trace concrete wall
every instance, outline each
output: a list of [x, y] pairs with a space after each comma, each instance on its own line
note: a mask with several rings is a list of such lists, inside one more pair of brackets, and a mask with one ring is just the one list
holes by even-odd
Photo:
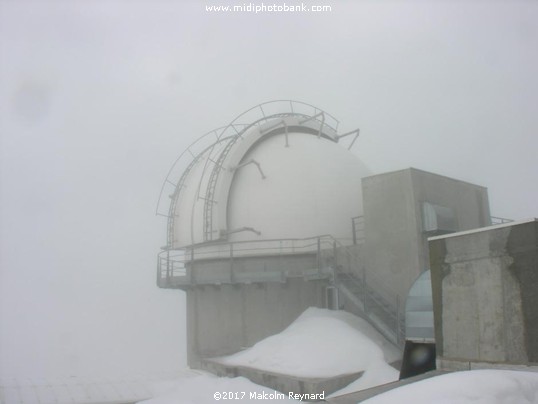
[[486, 188], [450, 178], [410, 168], [403, 170], [367, 177], [362, 180], [365, 230], [365, 244], [366, 276], [367, 282], [387, 300], [395, 301], [397, 295], [402, 305], [407, 296], [409, 289], [420, 274], [429, 267], [429, 258], [427, 240], [428, 235], [423, 230], [422, 205], [426, 202], [447, 207], [453, 210], [456, 220], [457, 230], [463, 230], [486, 226], [490, 224], [489, 202]]
[[285, 283], [273, 282], [246, 284], [232, 284], [197, 286], [187, 289], [187, 332], [188, 362], [191, 367], [199, 367], [200, 359], [226, 355], [251, 346], [266, 337], [280, 332], [295, 320], [303, 311], [312, 306], [325, 307], [325, 288], [328, 284], [328, 280], [317, 280], [307, 281], [302, 278], [289, 278]]
[[538, 362], [538, 220], [507, 225], [503, 225], [430, 239], [430, 254], [438, 362], [439, 366], [449, 369], [470, 368], [472, 363], [511, 364], [528, 365]]
[[[187, 292], [187, 349], [189, 366], [198, 368], [203, 359], [231, 354], [253, 345], [259, 341], [284, 329], [309, 307], [326, 307], [326, 288], [329, 284], [331, 273], [327, 267], [334, 264], [334, 248], [330, 247], [320, 250], [319, 258], [316, 252], [297, 254], [279, 254], [263, 256], [236, 256], [232, 259], [228, 258], [195, 260], [188, 262], [186, 280], [180, 287]], [[339, 256], [346, 256], [343, 251]]]

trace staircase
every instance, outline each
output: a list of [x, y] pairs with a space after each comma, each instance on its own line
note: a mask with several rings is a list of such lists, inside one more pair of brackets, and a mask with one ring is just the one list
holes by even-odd
[[382, 334], [390, 341], [398, 346], [403, 347], [405, 325], [403, 316], [399, 312], [398, 302], [392, 303], [385, 299], [366, 283], [353, 274], [342, 272], [336, 273], [335, 280], [335, 285], [340, 293], [344, 298], [344, 308], [359, 315], [367, 320]]
[[[403, 307], [398, 296], [391, 300], [384, 297], [379, 291], [368, 284], [360, 258], [333, 238], [334, 247], [331, 261], [335, 262], [334, 285], [338, 290], [343, 308], [365, 319], [392, 343], [402, 348], [405, 342], [405, 319]], [[387, 291], [386, 295], [391, 295]]]

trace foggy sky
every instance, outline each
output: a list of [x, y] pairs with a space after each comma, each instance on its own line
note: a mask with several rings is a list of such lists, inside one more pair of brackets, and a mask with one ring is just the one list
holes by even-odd
[[333, 12], [315, 14], [215, 14], [204, 12], [205, 3], [126, 1], [0, 1], [0, 376], [43, 377], [62, 375], [117, 374], [175, 369], [185, 366], [184, 294], [155, 287], [156, 254], [165, 242], [166, 222], [153, 216], [160, 187], [170, 165], [189, 143], [213, 128], [225, 125], [241, 112], [263, 101], [291, 98], [314, 104], [340, 119], [342, 132], [361, 127], [361, 135], [353, 150], [375, 173], [412, 167], [488, 186], [492, 214], [517, 219], [537, 216], [538, 84], [538, 2], [452, 2], [326, 1], [309, 4], [331, 4]]

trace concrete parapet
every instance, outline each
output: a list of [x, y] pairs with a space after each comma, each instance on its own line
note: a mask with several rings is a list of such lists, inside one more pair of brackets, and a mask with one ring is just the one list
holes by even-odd
[[438, 365], [441, 369], [458, 370], [491, 367], [504, 368], [508, 365], [535, 366], [538, 362], [538, 219], [525, 221], [458, 233], [429, 239]]
[[503, 363], [485, 362], [473, 362], [462, 359], [448, 359], [440, 358], [436, 361], [438, 369], [442, 369], [449, 372], [454, 371], [462, 371], [475, 370], [488, 369], [509, 370], [513, 370], [534, 372], [538, 372], [538, 365], [527, 365]]

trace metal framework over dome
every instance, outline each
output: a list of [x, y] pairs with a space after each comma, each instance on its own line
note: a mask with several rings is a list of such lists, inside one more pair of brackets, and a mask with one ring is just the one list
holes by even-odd
[[[334, 143], [347, 136], [354, 136], [349, 144], [349, 150], [359, 135], [359, 129], [338, 135], [338, 121], [331, 115], [317, 107], [302, 102], [287, 100], [280, 100], [260, 104], [242, 113], [226, 126], [207, 133], [196, 140], [180, 155], [171, 168], [162, 186], [156, 213], [168, 218], [167, 244], [164, 249], [176, 249], [205, 242], [226, 241], [230, 235], [239, 232], [260, 233], [254, 228], [244, 226], [237, 228], [230, 228], [228, 213], [228, 206], [230, 202], [230, 190], [236, 173], [248, 166], [259, 173], [260, 178], [265, 179], [263, 168], [257, 160], [248, 157], [250, 151], [257, 147], [261, 142], [275, 135], [282, 135], [283, 147], [290, 147], [289, 135], [309, 135]], [[174, 231], [180, 222], [190, 232], [180, 241], [175, 239]], [[182, 218], [177, 205], [192, 204], [191, 212], [184, 212]], [[169, 204], [166, 209], [165, 195], [169, 196]], [[203, 207], [196, 206], [201, 200]], [[204, 218], [199, 222], [200, 214]]]

